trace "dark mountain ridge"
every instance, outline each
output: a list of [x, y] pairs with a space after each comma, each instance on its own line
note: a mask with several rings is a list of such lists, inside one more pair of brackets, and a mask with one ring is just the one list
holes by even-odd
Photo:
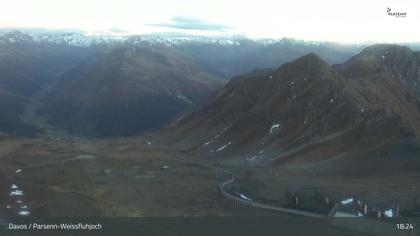
[[351, 45], [343, 45], [325, 42], [311, 43], [284, 38], [280, 40], [272, 42], [260, 42], [247, 39], [239, 39], [234, 41], [229, 44], [214, 44], [206, 42], [192, 42], [174, 46], [180, 50], [195, 57], [198, 62], [208, 68], [216, 74], [222, 77], [227, 78], [248, 72], [253, 68], [271, 68], [291, 61], [312, 52], [316, 53], [327, 62], [332, 64], [343, 62], [353, 55], [360, 51], [362, 47]]
[[92, 53], [92, 51], [69, 45], [61, 45], [45, 42], [34, 42], [28, 35], [18, 32], [14, 32], [9, 34], [0, 35], [0, 114], [0, 130], [12, 134], [30, 136], [41, 131], [36, 128], [25, 124], [21, 121], [21, 117], [29, 100], [33, 94], [40, 90], [47, 84], [55, 80], [65, 71], [74, 66], [84, 58]]
[[[202, 156], [243, 159], [258, 156], [261, 163], [267, 162], [277, 165], [281, 165], [321, 158], [325, 160], [340, 156], [340, 160], [354, 159], [355, 152], [366, 164], [385, 153], [392, 153], [388, 159], [384, 159], [384, 163], [402, 154], [389, 151], [405, 145], [411, 146], [412, 153], [405, 153], [404, 158], [412, 157], [411, 169], [420, 165], [416, 158], [420, 146], [418, 140], [420, 128], [420, 99], [416, 85], [419, 81], [418, 53], [397, 45], [377, 45], [367, 48], [343, 64], [330, 66], [315, 54], [309, 54], [292, 62], [284, 64], [275, 70], [255, 71], [249, 74], [233, 78], [207, 105], [181, 122], [178, 127], [168, 132], [168, 138], [190, 150], [197, 150]], [[344, 171], [344, 161], [335, 165], [331, 170]], [[349, 171], [354, 169], [347, 165]]]
[[47, 116], [50, 123], [64, 128], [76, 134], [101, 137], [135, 135], [141, 132], [159, 127], [180, 115], [191, 106], [200, 102], [213, 90], [222, 86], [223, 80], [209, 73], [189, 57], [167, 47], [155, 47], [151, 48], [139, 47], [118, 47], [106, 51], [79, 65], [65, 75], [57, 86], [43, 102], [40, 113]]

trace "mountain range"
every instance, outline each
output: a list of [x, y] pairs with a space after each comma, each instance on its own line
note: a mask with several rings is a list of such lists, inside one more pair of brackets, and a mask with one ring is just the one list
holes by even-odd
[[[420, 162], [420, 55], [418, 44], [402, 45], [389, 44], [349, 45], [326, 42], [310, 42], [291, 39], [251, 39], [237, 36], [225, 37], [210, 37], [173, 34], [155, 34], [135, 36], [118, 34], [88, 35], [82, 32], [20, 31], [0, 31], [0, 154], [4, 169], [0, 167], [0, 215], [61, 216], [162, 216], [247, 215], [247, 209], [254, 216], [259, 207], [289, 212], [303, 211], [324, 214], [337, 210], [360, 216], [376, 217], [379, 212], [409, 216], [420, 216], [419, 172]], [[229, 208], [229, 199], [254, 208]], [[370, 214], [361, 213], [362, 203], [369, 205]]]
[[0, 124], [0, 131], [20, 135], [29, 135], [42, 134], [51, 129], [50, 125], [74, 135], [98, 137], [109, 137], [135, 135], [150, 130], [169, 125], [184, 116], [195, 106], [205, 100], [207, 96], [221, 87], [231, 76], [248, 72], [256, 68], [264, 68], [282, 64], [310, 52], [315, 52], [330, 63], [339, 63], [361, 50], [361, 46], [353, 45], [343, 45], [325, 42], [308, 42], [290, 39], [272, 40], [253, 40], [242, 37], [208, 37], [181, 35], [152, 35], [132, 36], [110, 35], [88, 35], [78, 32], [26, 32], [12, 31], [0, 34], [0, 66], [3, 86], [0, 92], [4, 115]]

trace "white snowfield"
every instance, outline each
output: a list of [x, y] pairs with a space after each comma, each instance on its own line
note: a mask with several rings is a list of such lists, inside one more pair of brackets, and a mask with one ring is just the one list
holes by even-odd
[[344, 206], [345, 205], [353, 203], [353, 200], [355, 199], [351, 198], [347, 198], [349, 199], [342, 200], [341, 202]]
[[280, 124], [278, 123], [273, 123], [273, 124], [270, 129], [269, 133], [271, 134], [273, 131], [274, 130], [280, 127]]
[[392, 209], [388, 209], [390, 210], [386, 210], [384, 213], [385, 216], [388, 217], [393, 217], [393, 213]]
[[[124, 33], [107, 32], [91, 33], [75, 30], [44, 30], [30, 29], [0, 30], [0, 43], [18, 43], [23, 41], [46, 42], [57, 44], [64, 44], [81, 47], [87, 47], [99, 45], [126, 43], [132, 45], [162, 45], [170, 47], [181, 46], [190, 43], [202, 43], [224, 47], [237, 47], [242, 45], [244, 40], [251, 41], [265, 47], [276, 44], [279, 45], [289, 44], [294, 45], [305, 43], [307, 45], [316, 45], [318, 46], [329, 43], [322, 41], [304, 41], [285, 39], [268, 39], [270, 38], [261, 39], [249, 38], [235, 35], [217, 36], [204, 36], [188, 34], [166, 33], [141, 34], [139, 35]], [[291, 85], [295, 83], [293, 81]]]
[[231, 142], [228, 142], [228, 143], [224, 145], [215, 151], [217, 152], [221, 151], [230, 145], [231, 145]]
[[22, 196], [23, 195], [23, 191], [21, 190], [14, 190], [10, 192], [9, 195], [10, 196]]

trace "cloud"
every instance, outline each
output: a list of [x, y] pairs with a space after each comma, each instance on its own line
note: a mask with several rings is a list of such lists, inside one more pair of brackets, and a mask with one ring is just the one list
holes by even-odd
[[116, 28], [112, 28], [108, 30], [113, 33], [121, 33], [119, 34], [124, 33], [129, 33], [129, 31]]
[[171, 22], [169, 23], [159, 23], [147, 24], [148, 26], [152, 26], [163, 27], [179, 29], [188, 30], [192, 30], [213, 31], [227, 31], [233, 29], [233, 28], [227, 25], [210, 22], [198, 18], [192, 17], [179, 16], [175, 16], [171, 18]]

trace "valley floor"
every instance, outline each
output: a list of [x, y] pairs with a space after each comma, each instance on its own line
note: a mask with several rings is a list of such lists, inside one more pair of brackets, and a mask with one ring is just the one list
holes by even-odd
[[317, 176], [312, 173], [304, 173], [288, 168], [275, 168], [277, 169], [235, 167], [199, 158], [192, 153], [186, 153], [155, 144], [146, 138], [131, 138], [96, 140], [64, 140], [26, 139], [3, 137], [0, 141], [0, 216], [30, 215], [35, 216], [126, 216], [131, 217], [150, 216], [239, 216], [272, 215], [276, 213], [250, 209], [235, 208], [232, 203], [221, 195], [218, 188], [219, 184], [229, 179], [229, 175], [217, 169], [223, 168], [234, 172], [237, 177], [234, 188], [249, 198], [259, 202], [281, 206], [291, 205], [285, 194], [288, 188], [300, 194], [311, 194], [317, 190], [338, 201], [355, 196], [373, 205], [386, 209], [399, 204], [403, 213], [416, 215], [420, 202], [418, 198], [420, 186], [417, 181], [420, 176], [411, 174], [394, 176], [385, 179], [380, 176], [373, 176], [364, 178], [358, 177]]
[[123, 217], [160, 216], [223, 216], [247, 214], [261, 214], [250, 209], [236, 209], [232, 207], [230, 202], [220, 195], [217, 186], [221, 182], [230, 177], [225, 173], [213, 168], [207, 163], [200, 164], [190, 157], [180, 158], [176, 154], [155, 145], [144, 139], [117, 139], [97, 141], [80, 140], [76, 141], [65, 141], [33, 139], [3, 138], [0, 142], [0, 216], [118, 216]]

